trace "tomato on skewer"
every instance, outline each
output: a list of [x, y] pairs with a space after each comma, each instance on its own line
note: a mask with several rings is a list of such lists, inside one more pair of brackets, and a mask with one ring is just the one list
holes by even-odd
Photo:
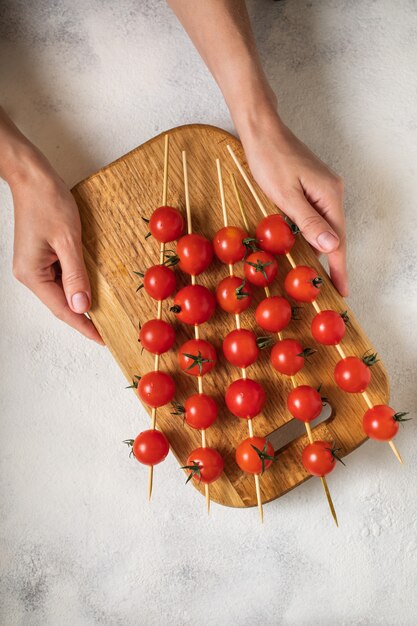
[[275, 460], [273, 445], [263, 437], [253, 436], [255, 437], [250, 437], [241, 442], [237, 448], [235, 457], [238, 465], [244, 472], [251, 474], [263, 474], [265, 470], [269, 468]]
[[140, 330], [139, 341], [144, 349], [153, 354], [162, 354], [168, 351], [173, 346], [175, 339], [175, 332], [172, 326], [164, 320], [158, 319], [152, 319], [144, 323]]
[[263, 329], [270, 332], [279, 332], [286, 328], [291, 320], [292, 316], [292, 309], [290, 303], [285, 298], [278, 296], [271, 296], [262, 300], [257, 307], [255, 313], [255, 318], [258, 325]]
[[206, 270], [212, 261], [213, 257], [213, 250], [211, 242], [203, 236], [195, 233], [191, 233], [183, 236], [177, 241], [176, 253], [169, 251], [166, 252], [167, 259], [166, 263], [171, 266], [177, 264], [182, 271], [193, 276], [197, 276]]
[[254, 363], [257, 359], [259, 354], [259, 350], [265, 348], [275, 341], [270, 337], [258, 337], [251, 331], [247, 329], [235, 329], [227, 334], [223, 342], [223, 353], [228, 362], [240, 368], [245, 368]]
[[311, 474], [318, 477], [324, 477], [333, 471], [336, 466], [336, 461], [340, 461], [344, 465], [343, 461], [337, 455], [338, 449], [328, 442], [322, 440], [318, 440], [307, 445], [302, 452], [302, 462], [305, 469]]
[[162, 301], [172, 295], [176, 288], [176, 279], [175, 274], [172, 269], [163, 265], [154, 265], [147, 269], [145, 273], [139, 272], [133, 272], [144, 280], [139, 286], [136, 291], [138, 291], [143, 288], [149, 296], [158, 301]]
[[189, 285], [179, 290], [175, 296], [174, 301], [174, 305], [170, 310], [175, 313], [177, 318], [182, 322], [191, 325], [199, 325], [208, 321], [212, 316], [215, 310], [216, 304], [215, 298], [211, 291], [201, 285]]
[[378, 441], [384, 441], [384, 442], [392, 440], [398, 432], [400, 422], [407, 421], [411, 418], [405, 418], [405, 416], [409, 414], [405, 412], [396, 412], [390, 407], [386, 405], [375, 405], [375, 406], [367, 410], [363, 417], [363, 429], [367, 436]]
[[294, 339], [288, 338], [277, 342], [272, 349], [270, 357], [272, 366], [279, 372], [284, 375], [293, 376], [302, 369], [305, 363], [305, 358], [316, 352], [316, 351], [309, 348], [303, 348], [301, 343]]
[[340, 314], [332, 310], [323, 310], [315, 315], [311, 324], [311, 330], [313, 338], [319, 343], [325, 345], [336, 345], [341, 341], [345, 334], [346, 330], [346, 322], [349, 320], [346, 312]]
[[173, 400], [175, 392], [175, 384], [173, 378], [167, 373], [159, 371], [152, 371], [143, 375], [142, 377], [136, 376], [137, 383], [136, 381], [131, 386], [136, 388], [140, 399], [147, 405], [153, 408], [157, 408], [165, 405], [169, 403]]
[[201, 447], [192, 451], [189, 455], [185, 466], [181, 467], [181, 469], [187, 469], [189, 474], [186, 483], [193, 478], [197, 483], [208, 484], [212, 483], [220, 477], [224, 468], [224, 462], [222, 457], [216, 449], [208, 447]]
[[161, 206], [154, 210], [149, 221], [149, 228], [150, 232], [154, 238], [161, 243], [167, 243], [176, 240], [182, 235], [184, 228], [184, 218], [178, 209], [170, 206]]
[[285, 279], [284, 283], [284, 287], [287, 293], [295, 300], [301, 302], [313, 302], [319, 294], [320, 287], [322, 283], [322, 279], [313, 268], [305, 266], [297, 266], [290, 270]]
[[249, 239], [249, 235], [243, 229], [233, 226], [227, 226], [220, 229], [215, 235], [213, 239], [213, 244], [214, 252], [218, 259], [225, 264], [232, 265], [242, 260], [247, 252]]
[[370, 367], [378, 362], [377, 354], [366, 354], [361, 359], [354, 356], [349, 356], [339, 361], [335, 366], [334, 375], [337, 385], [343, 390], [350, 393], [361, 393], [365, 391], [369, 384], [372, 378]]
[[196, 393], [187, 398], [184, 404], [174, 403], [175, 411], [171, 414], [176, 415], [182, 415], [186, 423], [192, 428], [202, 430], [209, 428], [215, 421], [218, 415], [218, 408], [215, 401], [212, 397], [202, 393]]
[[251, 283], [260, 287], [267, 287], [275, 278], [278, 271], [278, 263], [274, 256], [267, 252], [261, 251], [252, 252], [246, 259], [244, 265], [244, 270], [245, 278]]
[[262, 219], [259, 223], [256, 230], [256, 238], [261, 249], [272, 254], [279, 255], [287, 254], [292, 248], [295, 242], [295, 236], [291, 228], [280, 214], [272, 214]]
[[250, 306], [252, 298], [252, 291], [250, 285], [243, 279], [236, 276], [228, 276], [219, 283], [216, 290], [216, 296], [219, 306], [225, 311], [229, 313], [238, 314], [243, 312]]
[[155, 429], [152, 429], [141, 432], [134, 440], [126, 440], [123, 442], [132, 447], [131, 448], [131, 454], [141, 463], [149, 466], [153, 466], [162, 462], [166, 457], [169, 451], [169, 443], [167, 438], [162, 432]]
[[230, 384], [226, 392], [225, 400], [228, 410], [234, 415], [242, 419], [251, 419], [257, 416], [262, 410], [265, 404], [266, 398], [266, 394], [263, 388], [257, 381], [250, 379], [245, 379], [241, 378]]
[[289, 394], [287, 400], [287, 407], [294, 418], [304, 422], [310, 422], [320, 415], [323, 405], [323, 401], [318, 391], [312, 387], [307, 385], [301, 385], [294, 388]]
[[178, 360], [179, 366], [183, 371], [192, 376], [203, 376], [214, 368], [217, 360], [217, 355], [214, 346], [207, 341], [200, 339], [191, 339], [184, 343], [180, 348], [178, 354]]

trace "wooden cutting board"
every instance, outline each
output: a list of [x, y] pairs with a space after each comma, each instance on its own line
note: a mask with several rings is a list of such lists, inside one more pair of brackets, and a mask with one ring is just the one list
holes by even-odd
[[[157, 305], [143, 290], [136, 292], [138, 278], [132, 272], [144, 270], [159, 260], [158, 243], [151, 238], [144, 240], [147, 228], [142, 216], [149, 217], [154, 209], [161, 204], [164, 147], [164, 135], [159, 135], [76, 185], [72, 191], [80, 210], [83, 227], [84, 251], [93, 291], [91, 317], [128, 380], [153, 369], [154, 357], [141, 349], [138, 340], [138, 324], [156, 316]], [[241, 144], [236, 138], [221, 129], [204, 125], [188, 125], [169, 130], [170, 147], [168, 203], [185, 212], [181, 150], [187, 150], [193, 230], [211, 238], [223, 224], [217, 180], [215, 158], [221, 159], [230, 225], [242, 225], [229, 174], [235, 173], [252, 232], [262, 216], [226, 148], [229, 143], [248, 172]], [[234, 455], [237, 445], [247, 437], [247, 424], [227, 412], [223, 397], [227, 385], [241, 373], [226, 362], [221, 353], [222, 338], [234, 328], [235, 318], [218, 309], [211, 321], [200, 328], [200, 336], [215, 344], [219, 358], [216, 368], [204, 378], [204, 391], [214, 396], [220, 408], [219, 420], [206, 432], [207, 445], [217, 448], [225, 459], [225, 471], [222, 477], [210, 486], [211, 499], [227, 506], [244, 507], [257, 505], [253, 477], [242, 472], [235, 463]], [[333, 380], [333, 367], [340, 358], [335, 348], [317, 345], [310, 335], [310, 324], [315, 312], [312, 304], [304, 304], [298, 321], [292, 321], [283, 334], [287, 337], [298, 337], [302, 344], [318, 350], [297, 377], [298, 384], [323, 385], [322, 389], [332, 408], [331, 418], [312, 429], [314, 437], [337, 442], [345, 456], [366, 440], [360, 422], [367, 407], [361, 394], [347, 394], [338, 389]], [[248, 375], [262, 383], [266, 390], [268, 398], [263, 414], [253, 420], [254, 434], [265, 436], [282, 427], [292, 419], [286, 408], [286, 398], [292, 383], [271, 369], [268, 350], [261, 353], [259, 361], [248, 370]], [[346, 354], [361, 356], [368, 350], [376, 351], [362, 330], [349, 307], [336, 291], [309, 245], [299, 234], [292, 252], [295, 263], [314, 266], [324, 281], [318, 300], [321, 309], [347, 310], [351, 321], [342, 345]], [[300, 460], [303, 447], [309, 442], [303, 434], [279, 450], [278, 459], [260, 479], [263, 502], [279, 497], [308, 478]], [[180, 465], [184, 465], [188, 454], [201, 443], [200, 433], [183, 424], [181, 417], [171, 415], [172, 406], [158, 408], [157, 425], [167, 436]], [[197, 390], [196, 380], [178, 370], [174, 349], [161, 357], [161, 368], [174, 376], [177, 390], [176, 400], [181, 402]], [[387, 403], [389, 396], [388, 379], [380, 360], [373, 368], [369, 396], [373, 403]], [[163, 318], [172, 321], [177, 333], [176, 347], [193, 336], [193, 328], [179, 324], [169, 309], [172, 300], [163, 303]], [[210, 269], [196, 280], [212, 289], [229, 272], [227, 267], [215, 261]], [[258, 334], [263, 334], [254, 324], [254, 307], [265, 295], [259, 290], [253, 306], [242, 315], [242, 327], [253, 327]], [[272, 294], [282, 294], [283, 279], [290, 268], [288, 261], [280, 257], [278, 282], [272, 286]], [[141, 417], [136, 432], [127, 434], [122, 415], [114, 417], [121, 422], [120, 437], [135, 436], [150, 426]], [[277, 211], [255, 184], [255, 186], [268, 211], [272, 213]], [[179, 287], [189, 283], [189, 278], [177, 271]], [[348, 469], [339, 469], [349, 481]], [[203, 493], [205, 487], [191, 483]], [[237, 273], [242, 276], [242, 267], [237, 267]], [[138, 463], [138, 471], [146, 471]]]

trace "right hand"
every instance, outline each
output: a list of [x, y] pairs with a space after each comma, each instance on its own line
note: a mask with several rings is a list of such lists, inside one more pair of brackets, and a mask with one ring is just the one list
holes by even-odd
[[22, 172], [14, 175], [9, 181], [13, 196], [15, 212], [15, 227], [13, 272], [15, 277], [33, 292], [52, 312], [57, 318], [65, 322], [88, 338], [102, 345], [104, 343], [92, 322], [85, 314], [91, 306], [91, 289], [83, 257], [81, 237], [81, 226], [78, 208], [72, 195], [63, 182], [42, 155], [36, 154]]

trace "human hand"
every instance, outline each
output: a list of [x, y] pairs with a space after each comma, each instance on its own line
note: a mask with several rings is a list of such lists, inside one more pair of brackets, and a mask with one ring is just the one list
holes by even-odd
[[24, 168], [10, 175], [8, 180], [13, 195], [15, 214], [15, 229], [13, 271], [15, 277], [32, 291], [52, 312], [57, 318], [67, 323], [88, 338], [105, 345], [93, 324], [85, 314], [89, 310], [91, 303], [91, 290], [82, 252], [80, 216], [74, 199], [63, 182], [40, 153], [30, 150], [30, 157], [26, 160]]
[[343, 183], [340, 177], [333, 172], [298, 139], [282, 122], [275, 112], [268, 111], [249, 124], [245, 122], [238, 127], [250, 169], [255, 179], [270, 200], [280, 208], [298, 227], [306, 239], [318, 252], [327, 255], [331, 279], [342, 296], [348, 296], [348, 281], [346, 263], [346, 243], [345, 222], [343, 206]]

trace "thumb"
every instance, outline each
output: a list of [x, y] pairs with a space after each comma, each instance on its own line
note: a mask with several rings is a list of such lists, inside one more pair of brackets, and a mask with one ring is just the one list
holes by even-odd
[[286, 199], [285, 204], [281, 203], [281, 208], [298, 227], [305, 238], [310, 244], [320, 252], [327, 254], [334, 251], [339, 247], [340, 241], [338, 236], [334, 230], [329, 224], [316, 210], [307, 200], [301, 191]]
[[76, 313], [81, 314], [86, 313], [89, 309], [91, 305], [91, 289], [83, 257], [81, 240], [72, 240], [64, 242], [66, 244], [55, 251], [60, 262], [62, 271], [62, 283], [66, 298], [70, 309]]

